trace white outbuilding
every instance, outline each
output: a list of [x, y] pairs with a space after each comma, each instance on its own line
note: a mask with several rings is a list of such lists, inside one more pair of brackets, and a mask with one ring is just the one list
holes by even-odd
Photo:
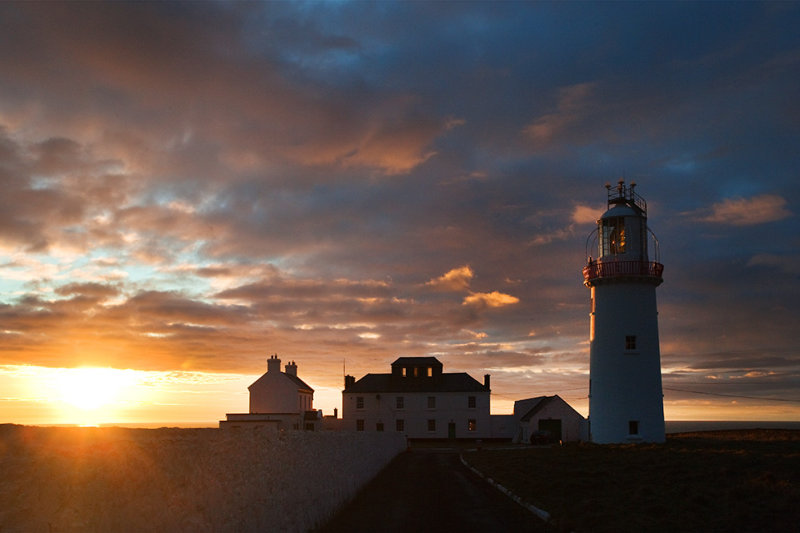
[[317, 430], [321, 425], [321, 418], [318, 412], [313, 410], [313, 389], [297, 376], [297, 364], [293, 361], [285, 365], [285, 372], [280, 371], [281, 361], [276, 354], [268, 359], [268, 371], [248, 387], [250, 397], [248, 413], [226, 413], [226, 420], [219, 422], [220, 428], [252, 427], [256, 426], [272, 428], [276, 430], [294, 429]]
[[516, 401], [514, 405], [514, 417], [518, 422], [517, 434], [513, 438], [514, 442], [525, 443], [536, 442], [575, 442], [587, 439], [586, 420], [565, 401], [557, 395], [553, 396], [542, 396]]

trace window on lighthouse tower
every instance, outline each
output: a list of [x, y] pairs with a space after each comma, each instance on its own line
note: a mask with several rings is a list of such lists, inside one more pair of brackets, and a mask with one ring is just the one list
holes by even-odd
[[615, 255], [625, 253], [626, 247], [626, 235], [624, 217], [617, 217], [602, 220], [602, 246], [601, 255]]

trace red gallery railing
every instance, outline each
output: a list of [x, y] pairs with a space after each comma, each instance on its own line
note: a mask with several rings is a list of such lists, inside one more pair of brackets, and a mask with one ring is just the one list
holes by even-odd
[[584, 283], [588, 284], [599, 278], [609, 278], [630, 277], [637, 276], [661, 279], [663, 271], [663, 265], [656, 262], [640, 261], [612, 261], [593, 261], [583, 268]]

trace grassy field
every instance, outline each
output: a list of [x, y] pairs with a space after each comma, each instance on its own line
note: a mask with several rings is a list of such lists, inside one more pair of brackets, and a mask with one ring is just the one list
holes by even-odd
[[463, 454], [468, 463], [531, 503], [552, 514], [552, 530], [586, 532], [658, 531], [737, 532], [751, 531], [800, 532], [800, 430], [741, 430], [735, 431], [704, 432], [670, 435], [663, 445], [605, 445], [579, 444], [549, 447], [529, 447], [517, 449], [485, 449]]

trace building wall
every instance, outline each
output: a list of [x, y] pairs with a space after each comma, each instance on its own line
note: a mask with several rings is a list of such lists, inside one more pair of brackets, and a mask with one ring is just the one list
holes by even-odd
[[268, 372], [249, 387], [250, 395], [250, 413], [300, 413], [313, 409], [313, 393], [298, 390], [297, 384], [282, 373]]
[[[591, 289], [592, 305], [590, 332], [590, 375], [589, 416], [592, 441], [602, 443], [637, 441], [663, 442], [665, 437], [656, 296], [656, 285], [633, 282], [616, 282], [597, 285]], [[626, 336], [634, 336], [636, 347], [631, 350], [626, 350]], [[638, 433], [632, 434], [629, 430], [631, 420], [636, 422]]]
[[561, 420], [561, 440], [564, 442], [574, 442], [586, 439], [586, 434], [585, 421], [583, 417], [562, 400], [550, 401], [528, 421], [520, 424], [521, 432], [521, 442], [525, 443], [529, 442], [530, 436], [539, 429], [539, 420]]
[[[411, 438], [450, 438], [450, 422], [455, 425], [455, 438], [487, 438], [491, 436], [490, 405], [490, 392], [486, 392], [438, 392], [356, 393], [343, 393], [343, 428], [347, 430], [360, 431], [381, 431], [381, 424], [384, 432], [400, 432]], [[429, 407], [429, 396], [435, 398], [435, 407]], [[475, 407], [469, 407], [469, 397], [475, 398]], [[398, 429], [397, 420], [403, 420], [403, 429]], [[402, 407], [398, 407], [398, 397], [403, 398]], [[429, 425], [430, 420], [435, 421], [433, 430]], [[359, 397], [363, 403], [359, 404]]]

